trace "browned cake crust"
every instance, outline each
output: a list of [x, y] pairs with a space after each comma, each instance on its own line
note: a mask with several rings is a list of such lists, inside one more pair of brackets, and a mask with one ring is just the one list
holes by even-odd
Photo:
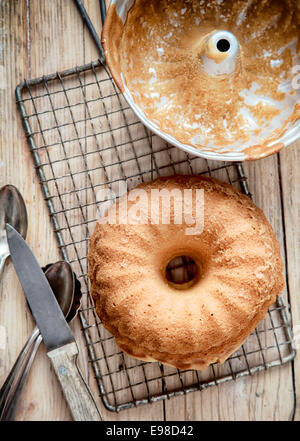
[[[243, 195], [232, 186], [213, 179], [202, 178], [196, 175], [184, 176], [178, 175], [141, 184], [138, 188], [146, 189], [148, 197], [148, 213], [150, 217], [150, 189], [204, 189], [204, 228], [202, 234], [186, 235], [187, 225], [174, 224], [174, 217], [178, 208], [171, 200], [171, 224], [115, 225], [98, 223], [90, 240], [89, 258], [89, 274], [92, 294], [98, 315], [106, 329], [114, 335], [120, 348], [131, 356], [148, 361], [157, 361], [183, 369], [204, 369], [213, 362], [224, 362], [244, 341], [264, 317], [267, 310], [284, 287], [283, 266], [279, 246], [271, 227], [263, 213], [247, 196]], [[169, 261], [177, 255], [190, 255], [201, 268], [201, 275], [193, 285], [183, 290], [175, 289], [165, 278], [165, 269]], [[121, 206], [119, 201], [115, 206], [117, 214]], [[128, 211], [133, 202], [128, 202]]]

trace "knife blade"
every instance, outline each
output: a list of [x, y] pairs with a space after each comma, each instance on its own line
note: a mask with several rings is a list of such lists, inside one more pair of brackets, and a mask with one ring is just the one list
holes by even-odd
[[88, 386], [85, 382], [79, 369], [76, 362], [78, 353], [77, 345], [70, 328], [66, 321], [53, 292], [40, 266], [26, 242], [18, 232], [10, 225], [6, 224], [7, 237], [12, 261], [33, 316], [41, 333], [48, 352], [47, 354], [50, 359], [62, 387], [63, 391], [71, 412], [74, 419], [80, 421], [100, 421], [102, 418]]
[[46, 277], [27, 244], [15, 229], [7, 224], [7, 235], [10, 252], [13, 263], [27, 300], [36, 323], [43, 337], [44, 342], [48, 350], [54, 349], [75, 340], [60, 308]]

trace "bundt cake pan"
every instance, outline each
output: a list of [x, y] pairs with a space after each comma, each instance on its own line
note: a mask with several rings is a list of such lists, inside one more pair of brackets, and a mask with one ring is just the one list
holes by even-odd
[[[102, 34], [102, 42], [108, 66], [114, 80], [132, 109], [145, 126], [171, 144], [180, 148], [191, 154], [214, 160], [233, 161], [255, 160], [274, 154], [300, 138], [300, 94], [298, 65], [300, 65], [300, 3], [296, 0], [212, 0], [208, 1], [128, 0], [111, 0]], [[185, 67], [196, 66], [198, 73], [185, 72]], [[191, 30], [190, 39], [181, 43]]]

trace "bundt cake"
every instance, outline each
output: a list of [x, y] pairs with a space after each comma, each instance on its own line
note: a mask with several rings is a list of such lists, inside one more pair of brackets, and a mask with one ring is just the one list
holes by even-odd
[[[131, 356], [147, 361], [158, 361], [182, 369], [191, 368], [201, 370], [214, 362], [222, 363], [239, 347], [264, 317], [267, 310], [284, 287], [283, 268], [279, 246], [271, 227], [261, 210], [247, 197], [230, 185], [211, 178], [204, 178], [197, 175], [178, 175], [140, 184], [108, 209], [106, 216], [99, 220], [91, 237], [88, 258], [91, 289], [97, 312], [105, 328], [114, 335], [120, 348]], [[194, 279], [185, 285], [177, 285], [166, 277], [167, 264], [176, 256], [188, 256], [197, 264], [198, 271]], [[192, 218], [196, 223], [197, 215], [202, 215], [201, 231], [190, 232]], [[192, 210], [190, 218], [181, 216], [186, 208], [188, 194], [192, 194]], [[154, 204], [154, 197], [171, 194], [163, 210], [162, 203]], [[196, 198], [203, 209], [197, 214]], [[171, 218], [166, 222], [166, 206]], [[176, 198], [181, 192], [183, 199]], [[124, 222], [124, 214], [128, 215]]]

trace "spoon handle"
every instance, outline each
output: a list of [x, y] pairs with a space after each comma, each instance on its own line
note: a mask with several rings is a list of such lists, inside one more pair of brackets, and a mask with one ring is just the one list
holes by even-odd
[[22, 371], [17, 381], [7, 398], [6, 403], [0, 418], [1, 421], [14, 421], [15, 416], [15, 412], [17, 408], [18, 401], [24, 385], [33, 362], [38, 349], [42, 341], [42, 337], [40, 333], [39, 333], [36, 338], [32, 346], [29, 354], [25, 362], [22, 367]]
[[1, 279], [3, 272], [6, 259], [9, 256], [5, 255], [4, 256], [0, 256], [0, 279]]
[[12, 389], [16, 383], [16, 381], [20, 376], [22, 366], [25, 359], [32, 345], [35, 341], [39, 334], [39, 328], [35, 327], [31, 335], [25, 344], [13, 366], [7, 378], [2, 386], [0, 390], [0, 420], [4, 410], [7, 404], [8, 399]]

